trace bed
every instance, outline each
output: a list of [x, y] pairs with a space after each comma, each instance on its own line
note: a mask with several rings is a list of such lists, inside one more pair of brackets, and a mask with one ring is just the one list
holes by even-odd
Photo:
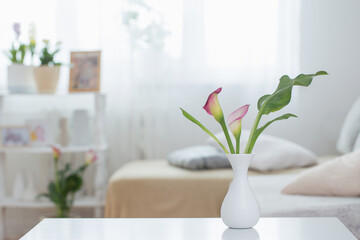
[[[220, 207], [232, 178], [232, 169], [226, 169], [194, 171], [182, 169], [169, 165], [166, 160], [155, 160], [151, 161], [135, 161], [127, 164], [113, 174], [109, 182], [106, 201], [105, 217], [121, 217], [125, 218], [140, 217], [144, 218], [149, 217], [219, 217]], [[302, 196], [294, 196], [281, 194], [281, 189], [295, 178], [303, 169], [292, 169], [266, 173], [249, 171], [249, 181], [260, 204], [262, 216], [276, 217], [283, 216], [307, 216], [311, 217], [336, 216], [360, 239], [360, 198], [328, 197]]]

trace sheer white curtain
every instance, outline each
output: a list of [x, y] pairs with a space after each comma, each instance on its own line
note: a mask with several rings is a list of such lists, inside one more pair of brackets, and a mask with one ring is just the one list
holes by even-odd
[[[38, 29], [38, 40], [44, 37], [63, 41], [62, 61], [68, 61], [69, 50], [84, 50], [101, 49], [103, 54], [102, 71], [102, 91], [108, 94], [107, 128], [111, 146], [110, 155], [112, 169], [116, 168], [126, 161], [136, 159], [162, 158], [171, 151], [178, 148], [202, 143], [206, 136], [194, 126], [182, 117], [178, 107], [183, 107], [197, 117], [215, 132], [217, 125], [207, 116], [202, 107], [209, 93], [221, 85], [223, 89], [220, 98], [224, 111], [228, 113], [243, 104], [248, 103], [253, 105], [249, 115], [255, 115], [256, 100], [262, 94], [269, 92], [281, 74], [297, 74], [298, 59], [299, 1], [274, 0], [226, 0], [222, 1], [210, 0], [131, 0], [127, 1], [103, 0], [35, 0], [31, 1], [16, 0], [5, 3], [0, 8], [0, 28], [5, 37], [0, 37], [0, 49], [8, 48], [12, 38], [11, 27], [13, 21], [20, 21], [24, 25], [34, 22]], [[3, 56], [0, 61], [1, 73], [0, 78], [1, 86], [5, 87], [7, 61]], [[67, 89], [67, 70], [63, 69], [61, 88]], [[19, 12], [13, 11], [17, 6], [26, 6]], [[245, 121], [245, 126], [251, 124]]]

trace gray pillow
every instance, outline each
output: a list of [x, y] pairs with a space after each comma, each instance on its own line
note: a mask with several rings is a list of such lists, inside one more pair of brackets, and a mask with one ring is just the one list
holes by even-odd
[[168, 155], [167, 159], [170, 164], [179, 167], [193, 170], [210, 169], [223, 168], [230, 167], [230, 164], [224, 152], [223, 152], [215, 147], [207, 145], [201, 145], [178, 150], [173, 152]]

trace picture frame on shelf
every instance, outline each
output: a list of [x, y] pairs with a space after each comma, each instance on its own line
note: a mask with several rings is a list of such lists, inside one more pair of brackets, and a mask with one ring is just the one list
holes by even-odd
[[5, 148], [6, 147], [10, 147], [8, 148], [15, 147], [29, 147], [30, 145], [30, 131], [28, 127], [26, 126], [4, 126], [0, 128], [0, 137], [1, 135], [0, 142], [0, 146]]
[[30, 142], [31, 146], [46, 146], [53, 143], [54, 141], [54, 137], [52, 132], [51, 129], [49, 121], [46, 119], [28, 119], [27, 121], [26, 119], [26, 124], [30, 132]]
[[69, 92], [98, 92], [100, 89], [100, 81], [101, 59], [101, 51], [72, 51], [70, 59], [72, 66], [70, 70], [69, 87]]

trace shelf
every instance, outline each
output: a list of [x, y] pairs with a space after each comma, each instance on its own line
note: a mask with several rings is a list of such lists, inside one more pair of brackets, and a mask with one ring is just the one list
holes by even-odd
[[[29, 201], [23, 201], [15, 200], [10, 198], [6, 198], [6, 199], [0, 201], [0, 207], [11, 208], [50, 208], [55, 207], [53, 203], [47, 200]], [[75, 199], [74, 206], [74, 207], [83, 208], [87, 208], [102, 207], [104, 206], [104, 202], [99, 200], [94, 197], [90, 197], [88, 196], [89, 197], [84, 197], [77, 199]]]
[[[48, 153], [52, 153], [52, 149], [49, 147], [9, 147], [7, 148], [0, 148], [0, 153]], [[104, 145], [100, 146], [78, 146], [60, 147], [60, 151], [63, 153], [77, 153], [86, 152], [90, 150], [99, 151], [105, 151], [108, 149], [108, 145]]]
[[73, 96], [86, 95], [90, 95], [90, 94], [94, 95], [98, 94], [100, 95], [104, 95], [103, 93], [99, 92], [57, 92], [53, 94], [49, 94], [31, 93], [11, 93], [7, 91], [0, 91], [0, 97], [15, 96], [32, 96], [30, 97], [37, 96]]

